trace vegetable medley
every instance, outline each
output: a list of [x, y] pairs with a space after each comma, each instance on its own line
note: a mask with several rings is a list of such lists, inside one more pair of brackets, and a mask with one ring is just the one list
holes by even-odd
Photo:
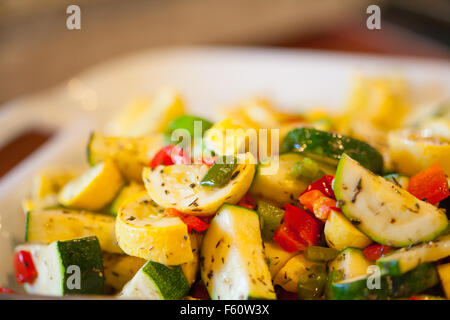
[[[397, 79], [359, 78], [354, 84], [347, 107], [340, 113], [329, 113], [316, 108], [304, 113], [286, 113], [275, 108], [271, 102], [263, 99], [246, 100], [231, 108], [223, 108], [216, 123], [187, 113], [181, 96], [174, 90], [162, 89], [153, 96], [126, 107], [103, 128], [93, 133], [87, 143], [88, 170], [53, 168], [40, 172], [33, 180], [30, 195], [23, 203], [26, 218], [25, 243], [17, 247], [13, 259], [17, 281], [30, 294], [61, 296], [69, 294], [107, 294], [127, 299], [450, 299], [450, 230], [446, 211], [449, 205], [450, 143], [450, 105], [444, 102], [425, 109], [414, 103], [407, 83]], [[12, 292], [5, 287], [0, 292]]]

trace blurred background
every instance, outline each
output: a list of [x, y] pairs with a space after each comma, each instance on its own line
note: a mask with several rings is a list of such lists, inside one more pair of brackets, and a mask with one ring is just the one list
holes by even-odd
[[[398, 0], [394, 1], [358, 0], [137, 0], [122, 1], [118, 0], [0, 0], [0, 109], [4, 102], [51, 87], [96, 64], [129, 53], [154, 47], [182, 45], [215, 45], [260, 46], [299, 49], [310, 49], [390, 55], [424, 57], [449, 61], [450, 53], [450, 0]], [[19, 161], [48, 139], [49, 135], [41, 132], [28, 132], [0, 149], [0, 156], [3, 160], [0, 169], [0, 177]], [[381, 7], [382, 30], [368, 30], [366, 26], [366, 8], [374, 3]], [[66, 9], [71, 3], [81, 7], [81, 30], [67, 30], [66, 25]]]
[[[450, 58], [450, 0], [398, 0], [394, 1], [358, 0], [197, 0], [95, 0], [0, 0], [0, 104], [10, 99], [54, 85], [99, 62], [134, 51], [158, 46], [200, 44], [229, 45], [244, 45], [301, 48], [429, 57], [445, 59]], [[366, 9], [371, 3], [381, 6], [382, 30], [368, 30], [366, 26]], [[72, 3], [81, 7], [81, 30], [67, 30], [66, 25], [66, 9]]]

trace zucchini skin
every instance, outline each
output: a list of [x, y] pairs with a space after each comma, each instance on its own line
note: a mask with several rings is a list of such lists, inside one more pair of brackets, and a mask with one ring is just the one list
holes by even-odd
[[31, 221], [31, 212], [30, 210], [26, 212], [25, 232], [24, 237], [24, 241], [27, 242], [29, 241], [29, 232], [28, 232], [30, 228]]
[[90, 137], [89, 135], [88, 143], [86, 149], [86, 155], [88, 164], [92, 167], [93, 165], [94, 167], [96, 163], [93, 159], [92, 156], [92, 152], [91, 150], [93, 141], [95, 136], [95, 132], [91, 132]]
[[383, 275], [384, 274], [394, 276], [398, 276], [402, 274], [403, 273], [398, 262], [399, 261], [388, 261], [381, 263], [377, 262], [377, 264], [380, 268]]
[[352, 282], [342, 282], [332, 283], [329, 288], [328, 295], [328, 299], [339, 300], [381, 300], [406, 297], [423, 292], [423, 291], [436, 285], [439, 281], [435, 266], [431, 263], [424, 263], [407, 273], [401, 276], [393, 276], [385, 275], [380, 277], [380, 289], [369, 289], [367, 286], [367, 277], [359, 278]]
[[120, 298], [128, 299], [151, 300], [179, 300], [183, 298], [188, 294], [190, 287], [188, 282], [182, 270], [181, 265], [169, 266], [152, 261], [147, 261], [136, 273], [133, 277], [122, 289], [118, 296]]
[[[155, 262], [149, 261], [143, 266], [142, 271], [149, 276], [154, 284], [160, 292], [162, 297], [166, 300], [175, 300], [180, 299], [187, 295], [190, 287], [187, 281], [180, 266], [171, 266], [169, 267], [162, 264]], [[167, 281], [166, 279], [171, 279], [171, 281]]]
[[64, 294], [104, 294], [104, 274], [101, 250], [97, 237], [93, 236], [90, 237], [65, 241], [58, 241], [56, 244], [60, 253], [61, 264], [65, 269], [72, 265], [80, 266], [81, 272], [81, 284], [80, 289], [71, 289], [67, 286], [70, 275], [64, 272]]
[[336, 161], [340, 159], [343, 153], [347, 154], [351, 157], [359, 162], [365, 167], [375, 173], [381, 174], [383, 170], [383, 158], [380, 152], [368, 144], [360, 140], [334, 133], [319, 130], [311, 128], [296, 128], [288, 133], [282, 142], [281, 153], [292, 151], [301, 152], [327, 158]]

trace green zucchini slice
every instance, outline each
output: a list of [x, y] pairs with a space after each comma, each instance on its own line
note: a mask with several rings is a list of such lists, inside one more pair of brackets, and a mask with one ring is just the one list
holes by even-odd
[[373, 240], [381, 244], [398, 247], [402, 247], [432, 240], [444, 232], [448, 224], [448, 220], [444, 211], [428, 203], [418, 199], [403, 189], [366, 169], [345, 154], [339, 163], [333, 185], [333, 190], [344, 214], [357, 228]]
[[408, 188], [409, 182], [409, 177], [407, 177], [407, 176], [395, 173], [394, 173], [383, 176], [383, 178], [389, 181], [406, 190]]
[[344, 280], [366, 275], [369, 267], [370, 263], [365, 257], [363, 253], [360, 249], [350, 247], [340, 252], [336, 258], [329, 264], [329, 272], [338, 271], [341, 275], [341, 280]]
[[433, 262], [450, 256], [450, 235], [447, 235], [426, 243], [409, 248], [403, 248], [395, 251], [377, 260], [377, 264], [381, 269], [382, 273], [393, 275], [399, 275], [413, 269], [421, 263], [428, 262]]
[[260, 233], [259, 217], [255, 211], [229, 204], [224, 204], [211, 222], [210, 227], [206, 232], [202, 241], [200, 261], [201, 276], [212, 299], [217, 300], [276, 299], [271, 277], [263, 247], [263, 243]]
[[104, 294], [104, 276], [102, 260], [102, 254], [98, 240], [95, 236], [82, 238], [64, 241], [57, 241], [47, 245], [37, 244], [31, 243], [18, 246], [15, 251], [24, 250], [30, 252], [38, 275], [32, 284], [26, 283], [24, 286], [27, 293], [54, 296], [61, 296], [69, 294]]
[[336, 164], [341, 157], [345, 153], [373, 172], [377, 173], [381, 173], [383, 168], [383, 158], [380, 152], [368, 144], [360, 140], [345, 136], [335, 133], [323, 131], [311, 128], [296, 128], [288, 133], [282, 143], [281, 152], [293, 152], [291, 151], [301, 152], [313, 158], [333, 164]]
[[[263, 198], [275, 203], [281, 207], [288, 203], [293, 204], [298, 204], [297, 200], [301, 193], [306, 190], [311, 181], [308, 179], [299, 178], [292, 174], [292, 169], [296, 163], [303, 162], [305, 156], [299, 153], [290, 152], [282, 154], [277, 157], [270, 158], [266, 161], [259, 164], [252, 184], [249, 191], [250, 194], [258, 198]], [[336, 167], [320, 162], [320, 169], [326, 174], [335, 174]]]
[[[366, 275], [334, 283], [331, 284], [328, 294], [329, 298], [335, 300], [379, 300], [401, 298], [420, 293], [436, 285], [439, 281], [437, 272], [435, 266], [430, 263], [425, 263], [420, 265], [416, 268], [398, 277], [386, 275], [380, 277], [379, 282], [379, 287], [377, 288], [375, 283], [371, 282], [370, 276]], [[369, 287], [369, 281], [373, 286]]]
[[177, 300], [181, 299], [187, 295], [190, 287], [186, 278], [180, 266], [168, 266], [152, 261], [148, 261], [124, 287], [122, 291], [119, 295], [119, 298], [132, 299], [165, 300]]

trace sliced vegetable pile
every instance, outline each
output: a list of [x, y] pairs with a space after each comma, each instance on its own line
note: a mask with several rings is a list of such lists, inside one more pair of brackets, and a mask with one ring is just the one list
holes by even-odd
[[[30, 294], [61, 296], [71, 294], [107, 294], [126, 299], [401, 299], [423, 300], [450, 298], [450, 229], [446, 209], [449, 199], [449, 174], [448, 139], [450, 135], [450, 112], [442, 111], [412, 125], [401, 115], [392, 123], [383, 122], [385, 113], [392, 118], [393, 110], [410, 110], [402, 91], [392, 83], [367, 80], [354, 90], [348, 111], [337, 116], [322, 112], [288, 114], [275, 110], [268, 101], [257, 99], [245, 101], [235, 108], [224, 110], [224, 118], [215, 123], [197, 116], [187, 114], [180, 93], [166, 89], [125, 109], [102, 130], [92, 134], [87, 144], [88, 169], [68, 168], [48, 169], [38, 174], [33, 181], [30, 196], [22, 203], [26, 216], [25, 243], [16, 248], [13, 260], [17, 282]], [[259, 139], [257, 148], [252, 148], [251, 138]], [[0, 288], [0, 293], [15, 293], [7, 288]], [[358, 113], [365, 109], [367, 116]]]

